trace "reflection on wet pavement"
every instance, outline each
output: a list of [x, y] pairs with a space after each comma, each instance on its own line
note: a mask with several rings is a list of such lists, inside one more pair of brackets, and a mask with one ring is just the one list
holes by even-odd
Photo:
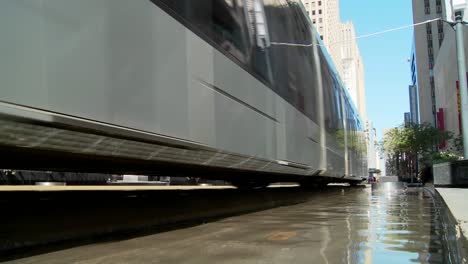
[[117, 242], [89, 245], [18, 260], [22, 263], [71, 263], [76, 262], [91, 263], [458, 263], [454, 260], [450, 261], [443, 225], [441, 223], [442, 215], [446, 213], [430, 191], [419, 189], [384, 191], [373, 191], [369, 188], [355, 188], [341, 187], [312, 194], [309, 202], [297, 205], [278, 208], [230, 218], [208, 224]]

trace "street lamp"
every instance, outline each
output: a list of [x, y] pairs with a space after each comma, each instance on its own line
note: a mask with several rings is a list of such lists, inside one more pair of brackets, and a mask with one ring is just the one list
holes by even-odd
[[467, 23], [463, 21], [463, 11], [459, 10], [455, 10], [455, 18], [454, 27], [456, 34], [457, 59], [458, 69], [459, 85], [461, 101], [462, 134], [463, 142], [464, 151], [463, 151], [465, 159], [468, 159], [468, 97], [467, 84], [466, 65], [465, 58], [463, 25]]
[[464, 45], [463, 30], [463, 25], [467, 24], [463, 19], [466, 7], [466, 1], [459, 0], [458, 3], [454, 3], [452, 7], [453, 7], [454, 16], [455, 20], [453, 22], [449, 21], [443, 21], [450, 24], [454, 28], [456, 35], [456, 42], [457, 58], [458, 72], [459, 86], [461, 101], [461, 115], [463, 147], [464, 159], [468, 159], [468, 102], [467, 79], [466, 66]]

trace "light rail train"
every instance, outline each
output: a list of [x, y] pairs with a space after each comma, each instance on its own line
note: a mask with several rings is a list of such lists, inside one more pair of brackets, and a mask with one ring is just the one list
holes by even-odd
[[3, 168], [9, 169], [59, 170], [116, 173], [175, 175], [196, 175], [212, 179], [224, 179], [238, 186], [260, 186], [279, 181], [296, 181], [306, 185], [333, 182], [359, 183], [366, 175], [366, 146], [362, 121], [317, 34], [299, 1], [281, 0], [67, 0], [32, 1], [0, 0], [0, 147]]

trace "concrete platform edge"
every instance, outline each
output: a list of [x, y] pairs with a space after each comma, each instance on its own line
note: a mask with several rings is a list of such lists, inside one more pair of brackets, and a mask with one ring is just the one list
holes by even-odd
[[457, 224], [457, 232], [456, 236], [464, 256], [464, 264], [468, 261], [465, 256], [468, 256], [468, 212], [466, 209], [466, 199], [468, 199], [468, 189], [454, 188], [435, 188], [437, 192], [443, 200], [447, 207], [454, 218]]

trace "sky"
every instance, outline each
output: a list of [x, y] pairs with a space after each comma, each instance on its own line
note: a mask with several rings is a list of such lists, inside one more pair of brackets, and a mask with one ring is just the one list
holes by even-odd
[[[386, 33], [381, 35], [358, 39], [358, 44], [364, 63], [365, 71], [366, 93], [367, 113], [368, 119], [374, 123], [379, 139], [381, 138], [383, 129], [399, 126], [404, 123], [404, 112], [409, 112], [409, 96], [408, 87], [411, 81], [410, 74], [410, 64], [408, 60], [411, 54], [413, 35], [413, 28], [407, 28], [402, 30]], [[374, 0], [340, 0], [340, 16], [342, 22], [349, 21], [353, 22], [357, 36], [363, 35], [412, 24], [412, 1], [406, 0], [394, 0], [390, 1]]]

